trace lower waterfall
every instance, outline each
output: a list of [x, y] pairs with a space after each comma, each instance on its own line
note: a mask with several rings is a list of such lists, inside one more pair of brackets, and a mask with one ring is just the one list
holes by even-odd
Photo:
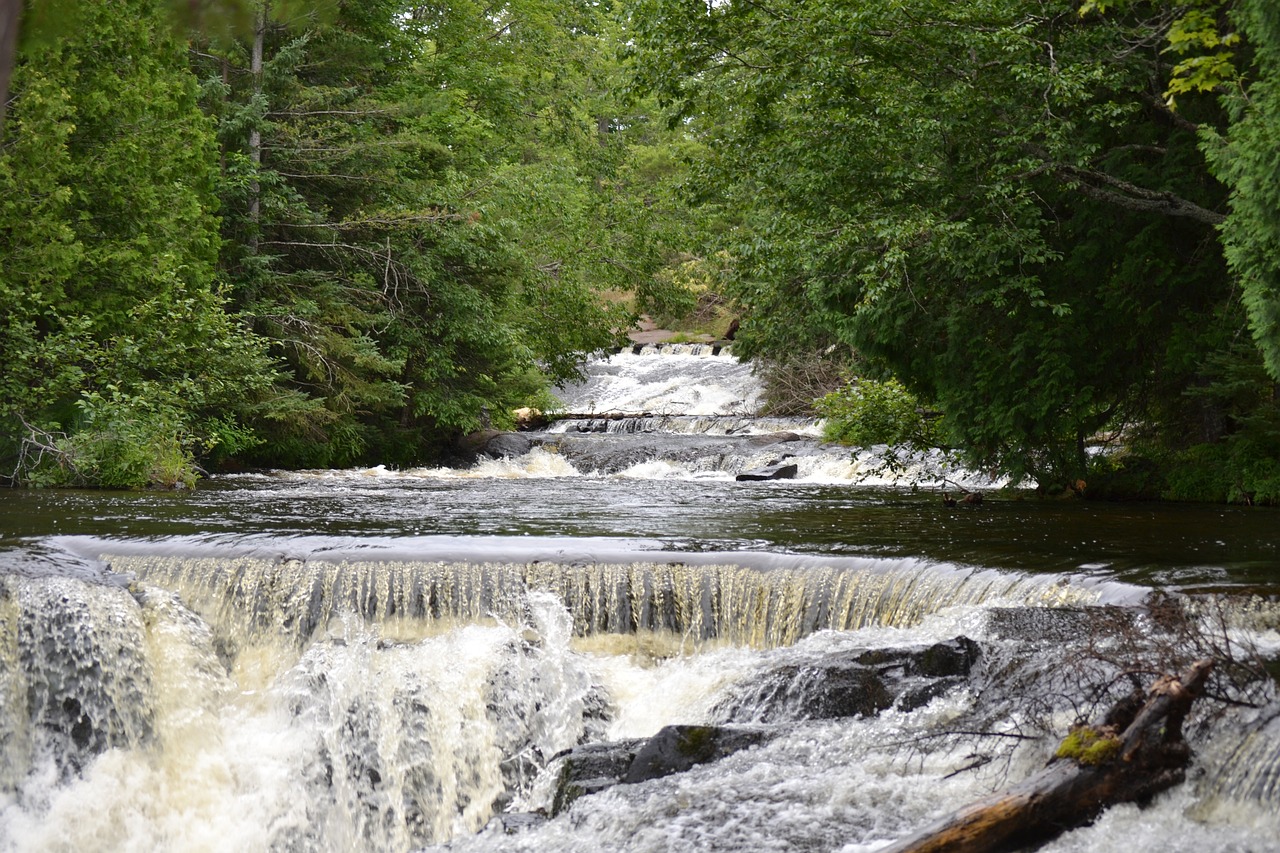
[[[588, 381], [561, 391], [567, 417], [537, 432], [501, 436], [507, 449], [458, 467], [250, 473], [220, 476], [182, 493], [0, 489], [0, 853], [131, 851], [319, 853], [358, 851], [534, 851], [872, 853], [959, 807], [1043, 769], [1068, 727], [1192, 656], [1223, 659], [1214, 689], [1184, 725], [1195, 754], [1186, 781], [1142, 805], [1118, 805], [1039, 849], [1051, 853], [1260, 853], [1280, 848], [1280, 705], [1275, 698], [1280, 644], [1280, 548], [1274, 514], [1243, 508], [1027, 500], [945, 455], [823, 445], [815, 420], [759, 418], [760, 386], [748, 367], [715, 346], [638, 347], [588, 364]], [[678, 766], [642, 765], [640, 757], [673, 742], [688, 747]], [[743, 470], [785, 462], [792, 480], [738, 482]], [[943, 489], [989, 490], [982, 506], [947, 507]]]
[[[265, 558], [182, 544], [166, 547], [95, 540], [78, 546], [104, 549], [96, 578], [44, 572], [0, 575], [0, 750], [0, 850], [412, 850], [443, 844], [458, 850], [872, 849], [897, 832], [984, 789], [993, 773], [960, 773], [984, 739], [948, 731], [980, 716], [993, 731], [1017, 729], [1016, 700], [990, 692], [1011, 667], [1048, 688], [1054, 678], [1041, 672], [1066, 643], [1055, 627], [1143, 602], [1142, 589], [1066, 576], [1013, 574], [902, 560], [812, 560], [809, 567], [669, 562], [479, 563]], [[741, 704], [770, 700], [758, 685], [879, 649], [926, 646], [962, 634], [981, 645], [983, 667], [916, 706], [808, 722], [803, 709], [766, 714]], [[547, 813], [561, 756], [577, 746], [653, 736], [664, 724], [766, 719], [773, 734], [765, 745], [674, 777], [613, 788], [575, 803], [572, 822], [544, 821], [511, 835], [502, 815]], [[1245, 850], [1273, 823], [1280, 735], [1272, 723], [1221, 731], [1210, 741], [1222, 760], [1187, 803], [1212, 823], [1226, 813]], [[1278, 614], [1254, 600], [1237, 620], [1274, 633]], [[1004, 755], [1004, 770], [1042, 760], [1043, 744]]]

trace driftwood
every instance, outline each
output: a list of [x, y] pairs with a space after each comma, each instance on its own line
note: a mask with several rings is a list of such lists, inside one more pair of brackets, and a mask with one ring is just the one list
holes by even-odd
[[597, 413], [562, 413], [554, 415], [557, 420], [606, 420], [610, 421], [632, 419], [640, 419], [658, 417], [654, 412], [629, 413], [623, 412], [609, 411]]
[[1014, 850], [1052, 838], [1067, 829], [1086, 824], [1108, 806], [1123, 802], [1142, 801], [1182, 781], [1191, 752], [1182, 736], [1182, 723], [1212, 668], [1212, 661], [1200, 660], [1178, 679], [1167, 675], [1152, 685], [1145, 698], [1117, 705], [1099, 728], [1076, 728], [1045, 770], [1005, 792], [976, 802], [885, 849], [882, 853], [979, 853]]

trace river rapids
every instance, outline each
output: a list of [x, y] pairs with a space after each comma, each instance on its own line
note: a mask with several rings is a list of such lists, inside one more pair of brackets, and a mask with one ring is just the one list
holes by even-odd
[[[1118, 805], [1039, 849], [1047, 851], [1280, 851], [1280, 712], [1272, 676], [1280, 650], [1276, 514], [1219, 508], [1053, 506], [993, 496], [980, 508], [944, 509], [939, 491], [1001, 486], [943, 456], [825, 446], [814, 421], [757, 418], [760, 389], [748, 366], [709, 346], [631, 349], [593, 363], [586, 383], [561, 390], [568, 417], [467, 466], [413, 470], [275, 472], [219, 477], [188, 494], [17, 493], [0, 496], [0, 851], [875, 851], [950, 812], [1042, 769], [1069, 726], [1128, 690], [1130, 668], [1148, 674], [1206, 652], [1233, 660], [1214, 687], [1232, 702], [1201, 701], [1186, 729], [1195, 753], [1186, 781], [1147, 803]], [[675, 725], [741, 739], [740, 745], [675, 771], [640, 776], [591, 770], [590, 760], [627, 762]], [[739, 473], [792, 461], [791, 480], [738, 482]]]

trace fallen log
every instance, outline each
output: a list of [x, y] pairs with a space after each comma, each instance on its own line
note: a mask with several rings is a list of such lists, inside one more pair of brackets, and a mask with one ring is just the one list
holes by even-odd
[[1086, 824], [1111, 804], [1144, 800], [1183, 781], [1191, 752], [1182, 736], [1182, 723], [1194, 700], [1202, 691], [1213, 661], [1201, 659], [1179, 678], [1165, 676], [1154, 683], [1143, 700], [1118, 703], [1100, 726], [1074, 728], [1046, 769], [1003, 793], [976, 802], [881, 851], [881, 853], [989, 853], [1011, 851], [1048, 840], [1066, 830]]

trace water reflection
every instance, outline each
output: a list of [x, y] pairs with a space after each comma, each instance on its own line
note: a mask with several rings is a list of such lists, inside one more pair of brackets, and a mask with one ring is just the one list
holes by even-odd
[[424, 535], [620, 537], [659, 539], [673, 550], [704, 551], [772, 550], [835, 555], [916, 556], [971, 565], [1032, 571], [1070, 572], [1178, 587], [1248, 586], [1267, 591], [1280, 589], [1280, 514], [1268, 509], [1186, 505], [1104, 504], [989, 498], [981, 507], [946, 509], [933, 492], [795, 483], [738, 483], [714, 481], [641, 481], [588, 477], [499, 480], [452, 480], [430, 477], [369, 477], [337, 472], [323, 477], [275, 476], [216, 478], [189, 492], [137, 493], [73, 491], [6, 491], [0, 494], [0, 542], [11, 545], [35, 537], [76, 534], [145, 537], [227, 532], [239, 533], [406, 536]]

